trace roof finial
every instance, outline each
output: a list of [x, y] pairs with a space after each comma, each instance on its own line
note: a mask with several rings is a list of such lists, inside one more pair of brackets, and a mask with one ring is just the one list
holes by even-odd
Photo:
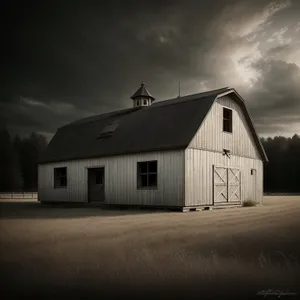
[[145, 82], [143, 80], [141, 84], [142, 87], [145, 86]]

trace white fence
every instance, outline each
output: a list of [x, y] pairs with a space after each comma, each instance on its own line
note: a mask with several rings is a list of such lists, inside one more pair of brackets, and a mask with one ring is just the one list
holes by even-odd
[[12, 192], [8, 193], [0, 192], [0, 199], [37, 199], [37, 192]]

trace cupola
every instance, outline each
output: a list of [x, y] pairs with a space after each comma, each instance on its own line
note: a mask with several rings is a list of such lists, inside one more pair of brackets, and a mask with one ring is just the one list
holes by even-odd
[[141, 87], [135, 92], [131, 98], [134, 101], [133, 106], [136, 107], [150, 106], [153, 102], [155, 99], [149, 92], [146, 88], [144, 82], [142, 82]]

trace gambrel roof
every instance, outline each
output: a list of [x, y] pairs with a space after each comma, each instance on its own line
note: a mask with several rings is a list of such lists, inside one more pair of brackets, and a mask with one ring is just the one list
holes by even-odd
[[[262, 160], [267, 161], [267, 157], [257, 134], [254, 128], [251, 118], [243, 100], [239, 94], [233, 89], [227, 87], [220, 89], [206, 92], [158, 102], [146, 107], [137, 107], [99, 115], [82, 119], [66, 125], [58, 129], [56, 133], [50, 142], [40, 163], [54, 162], [61, 161], [97, 157], [119, 155], [154, 151], [178, 149], [183, 149], [187, 148], [217, 98], [222, 95], [227, 94], [240, 104], [246, 117], [258, 149], [262, 156]], [[114, 128], [114, 131], [103, 136], [100, 134], [107, 125], [110, 128]]]

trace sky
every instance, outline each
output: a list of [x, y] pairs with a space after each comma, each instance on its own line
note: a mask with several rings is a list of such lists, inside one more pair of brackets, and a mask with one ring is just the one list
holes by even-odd
[[131, 95], [138, 89], [142, 81], [146, 83], [148, 90], [159, 101], [178, 96], [178, 80], [181, 86], [181, 95], [185, 95], [228, 86], [236, 89], [246, 102], [259, 135], [264, 137], [278, 135], [291, 136], [296, 133], [300, 134], [300, 0], [274, 1], [263, 0], [131, 1], [22, 1], [10, 0], [2, 9], [2, 38], [5, 54], [1, 70], [0, 121], [8, 127], [12, 134], [27, 135], [33, 131], [44, 134], [49, 140], [59, 127], [81, 118], [110, 111], [132, 107]]

